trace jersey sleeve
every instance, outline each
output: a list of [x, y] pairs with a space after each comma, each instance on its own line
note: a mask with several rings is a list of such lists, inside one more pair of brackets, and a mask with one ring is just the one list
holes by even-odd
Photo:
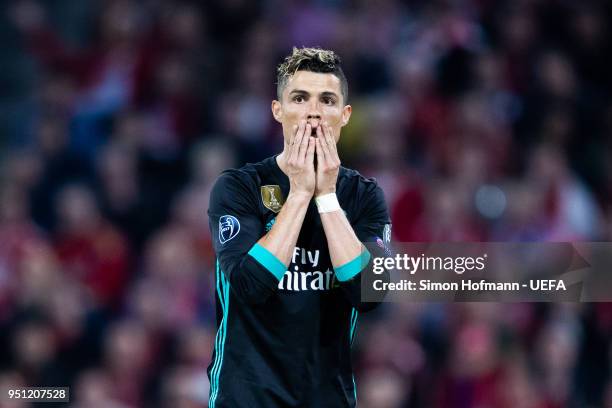
[[229, 281], [231, 290], [244, 302], [250, 304], [256, 304], [263, 303], [276, 289], [280, 280], [286, 269], [284, 265], [256, 242], [265, 234], [263, 222], [258, 214], [257, 189], [255, 183], [251, 181], [248, 175], [244, 175], [236, 171], [230, 171], [222, 174], [216, 182], [211, 192], [208, 214], [212, 240], [219, 267]]
[[[391, 222], [383, 191], [375, 182], [368, 182], [363, 194], [359, 194], [360, 200], [363, 204], [356, 220], [353, 224], [354, 231], [359, 240], [366, 245], [370, 254], [363, 263], [361, 271], [352, 278], [339, 284], [353, 306], [361, 312], [370, 310], [376, 307], [379, 302], [361, 302], [361, 285], [379, 278], [389, 282], [389, 275], [387, 271], [380, 275], [374, 275], [372, 271], [372, 265], [374, 257], [384, 257], [390, 255]], [[381, 292], [379, 301], [383, 300], [385, 293]]]

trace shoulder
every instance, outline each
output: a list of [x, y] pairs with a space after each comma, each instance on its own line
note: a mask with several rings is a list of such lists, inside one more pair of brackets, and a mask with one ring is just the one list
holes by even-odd
[[248, 191], [256, 188], [260, 183], [260, 179], [258, 169], [263, 162], [258, 163], [248, 163], [241, 167], [228, 169], [222, 172], [218, 177], [214, 185], [213, 190], [222, 188], [241, 189]]
[[362, 176], [357, 170], [341, 167], [337, 192], [341, 205], [348, 210], [349, 214], [352, 214], [353, 219], [371, 219], [384, 220], [384, 222], [389, 222], [388, 208], [383, 190], [378, 184], [375, 178]]
[[210, 206], [213, 207], [217, 204], [229, 203], [233, 206], [245, 206], [245, 208], [257, 208], [257, 203], [256, 198], [259, 193], [260, 178], [255, 165], [250, 163], [240, 168], [227, 169], [220, 174], [213, 185], [210, 195]]
[[367, 198], [367, 196], [378, 195], [384, 198], [384, 194], [374, 177], [366, 177], [356, 170], [341, 166], [339, 174], [339, 188], [350, 191], [347, 191], [354, 196], [355, 195], [361, 198]]

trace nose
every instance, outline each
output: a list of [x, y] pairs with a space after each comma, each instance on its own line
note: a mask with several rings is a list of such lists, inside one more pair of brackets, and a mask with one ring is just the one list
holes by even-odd
[[318, 101], [312, 101], [309, 106], [308, 114], [307, 117], [307, 121], [310, 123], [313, 128], [317, 126], [320, 123], [321, 119], [321, 113], [320, 106]]

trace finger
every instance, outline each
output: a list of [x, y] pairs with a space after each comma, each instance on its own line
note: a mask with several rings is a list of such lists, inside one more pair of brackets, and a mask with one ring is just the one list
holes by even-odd
[[335, 139], [333, 136], [333, 132], [331, 126], [330, 126], [326, 123], [325, 122], [324, 129], [325, 139], [326, 139], [330, 152], [332, 152], [337, 151], [336, 146]]
[[[325, 157], [325, 153], [322, 146], [324, 141], [324, 136], [322, 126], [318, 126], [316, 132], [318, 144], [317, 142], [317, 152], [319, 163], [324, 163]], [[320, 155], [320, 160], [319, 157], [319, 153]]]
[[317, 126], [316, 131], [317, 138], [319, 138], [321, 139], [325, 137], [323, 131], [323, 127], [324, 126], [321, 125]]
[[333, 132], [331, 126], [326, 125], [324, 128], [325, 130], [327, 143], [330, 154], [329, 160], [338, 163], [340, 162], [337, 149], [337, 145], [334, 137], [333, 136]]
[[298, 160], [302, 163], [305, 161], [308, 148], [309, 139], [311, 132], [311, 126], [308, 122], [305, 127], [303, 135], [301, 139], [301, 143], [299, 152], [298, 156]]
[[308, 148], [306, 158], [306, 162], [309, 163], [314, 163], [314, 158], [315, 146], [316, 138], [312, 137], [309, 137]]
[[287, 155], [288, 159], [292, 157], [293, 148], [294, 146], [293, 145], [296, 139], [296, 135], [298, 127], [298, 125], [297, 124], [292, 126], [292, 130], [288, 143], [288, 153]]
[[296, 133], [298, 128], [298, 125], [294, 125], [293, 124], [292, 129], [288, 143], [289, 146], [291, 150], [291, 146], [292, 147], [296, 137]]
[[316, 148], [317, 162], [317, 169], [322, 169], [324, 165], [325, 167], [326, 161], [325, 155], [324, 153], [321, 140], [320, 138], [316, 138], [315, 144]]
[[325, 167], [330, 167], [333, 156], [331, 155], [334, 154], [330, 151], [326, 138], [321, 138], [320, 140], [320, 144], [324, 159], [324, 163]]
[[302, 120], [298, 123], [298, 127], [293, 141], [293, 145], [291, 147], [290, 158], [294, 161], [298, 159], [299, 147], [301, 143], [304, 132], [304, 128], [306, 124], [307, 123], [303, 120]]

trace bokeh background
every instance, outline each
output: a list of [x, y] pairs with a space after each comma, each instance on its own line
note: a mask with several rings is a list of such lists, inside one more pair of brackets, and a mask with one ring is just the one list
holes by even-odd
[[[612, 81], [611, 2], [591, 0], [453, 0], [307, 1], [17, 0], [0, 4], [0, 385], [71, 385], [73, 407], [207, 407], [208, 384], [204, 371], [210, 360], [214, 337], [213, 256], [206, 212], [210, 187], [221, 170], [264, 158], [281, 150], [281, 134], [269, 111], [275, 91], [275, 67], [294, 45], [331, 47], [341, 55], [349, 82], [354, 115], [343, 133], [340, 146], [343, 163], [378, 179], [387, 196], [396, 241], [612, 241]], [[413, 304], [388, 304], [360, 320], [354, 354], [360, 408], [493, 408], [611, 407], [612, 307], [608, 304]]]

